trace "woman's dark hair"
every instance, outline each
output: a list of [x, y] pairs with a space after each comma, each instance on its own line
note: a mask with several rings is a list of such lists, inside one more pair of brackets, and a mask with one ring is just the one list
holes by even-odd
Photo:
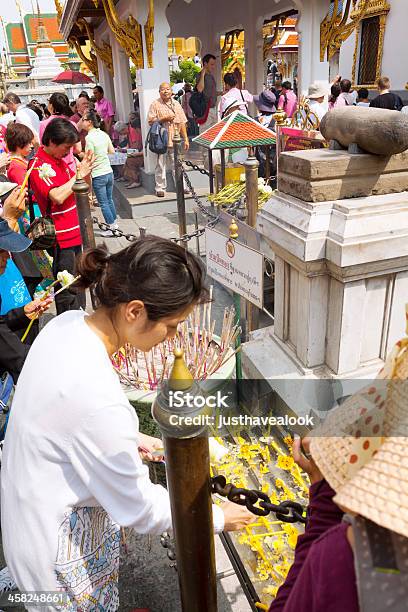
[[194, 303], [208, 301], [208, 291], [204, 283], [205, 269], [200, 260], [192, 253], [167, 239], [154, 236], [148, 236], [134, 242], [124, 249], [111, 255], [105, 246], [88, 250], [77, 260], [77, 272], [82, 277], [76, 282], [77, 287], [87, 288], [92, 287], [99, 306], [110, 308], [138, 299], [144, 303], [149, 319], [153, 321], [180, 313]]
[[53, 93], [49, 99], [49, 102], [52, 106], [53, 110], [53, 114], [58, 115], [64, 115], [69, 117], [73, 115], [73, 113], [69, 103], [69, 100], [66, 94], [55, 92], [57, 93]]
[[48, 146], [51, 142], [56, 145], [67, 144], [73, 145], [80, 140], [79, 133], [75, 126], [71, 122], [64, 118], [54, 118], [46, 127], [42, 139], [42, 145]]
[[89, 102], [90, 98], [90, 97], [86, 91], [82, 91], [79, 95], [78, 98], [83, 97], [87, 99]]
[[237, 80], [233, 73], [226, 73], [224, 76], [224, 83], [232, 88], [237, 86]]
[[95, 111], [93, 110], [89, 110], [83, 114], [83, 118], [90, 121], [95, 128], [101, 128], [103, 123], [101, 118], [99, 114]]
[[141, 123], [140, 116], [138, 115], [136, 115], [130, 122], [131, 127], [135, 129], [140, 129], [141, 127]]
[[42, 110], [36, 105], [32, 102], [29, 103], [25, 106], [30, 109], [34, 112], [35, 112], [38, 117], [41, 120], [39, 121], [43, 120], [43, 114]]
[[287, 90], [291, 90], [292, 88], [292, 83], [289, 81], [284, 81], [282, 84], [282, 88], [286, 89]]
[[339, 84], [336, 83], [331, 86], [331, 95], [328, 101], [334, 104], [337, 100], [341, 92], [341, 88]]
[[34, 141], [34, 134], [30, 128], [23, 124], [17, 123], [9, 123], [7, 127], [5, 135], [5, 139], [7, 146], [8, 150], [13, 153], [17, 151], [17, 148], [23, 148]]

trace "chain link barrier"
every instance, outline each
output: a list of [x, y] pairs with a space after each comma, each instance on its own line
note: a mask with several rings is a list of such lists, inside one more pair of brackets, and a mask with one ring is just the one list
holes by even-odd
[[249, 511], [257, 516], [266, 516], [273, 512], [278, 520], [288, 523], [294, 523], [298, 522], [306, 524], [306, 512], [303, 506], [296, 502], [289, 500], [284, 501], [277, 505], [272, 503], [268, 495], [261, 491], [251, 490], [243, 488], [238, 488], [227, 482], [224, 476], [220, 475], [212, 478], [211, 483], [211, 492], [219, 495], [238, 505], [246, 506]]
[[209, 171], [208, 171], [204, 168], [202, 168], [192, 162], [188, 160], [184, 160], [184, 164], [189, 167], [191, 167], [193, 171], [196, 171], [200, 173], [209, 177], [210, 175]]
[[[198, 209], [208, 220], [206, 226], [198, 229], [193, 232], [184, 235], [178, 238], [170, 238], [171, 241], [178, 243], [188, 243], [191, 239], [201, 237], [205, 232], [206, 227], [211, 228], [215, 226], [219, 221], [221, 216], [220, 212], [216, 213], [203, 203], [195, 190], [181, 160], [178, 161], [186, 184], [191, 194]], [[105, 222], [101, 221], [96, 217], [92, 217], [93, 223], [102, 231], [109, 231], [113, 237], [120, 238], [124, 238], [131, 243], [141, 237], [131, 233], [127, 233], [119, 229], [113, 229], [110, 225]], [[241, 203], [241, 198], [222, 210], [232, 215], [237, 211]], [[203, 174], [209, 175], [207, 171], [204, 171], [190, 162], [183, 162], [187, 165], [193, 167], [193, 170], [198, 170]]]

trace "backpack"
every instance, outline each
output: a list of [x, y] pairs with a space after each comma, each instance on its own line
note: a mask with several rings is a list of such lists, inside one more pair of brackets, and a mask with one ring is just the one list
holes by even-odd
[[205, 97], [203, 92], [199, 92], [195, 90], [190, 97], [189, 104], [192, 111], [195, 117], [199, 119], [203, 118], [206, 114], [208, 105], [208, 101]]
[[147, 146], [151, 152], [156, 154], [161, 155], [166, 153], [168, 148], [168, 131], [159, 121], [155, 121], [151, 126], [149, 131], [147, 135], [145, 146], [145, 151], [147, 151]]

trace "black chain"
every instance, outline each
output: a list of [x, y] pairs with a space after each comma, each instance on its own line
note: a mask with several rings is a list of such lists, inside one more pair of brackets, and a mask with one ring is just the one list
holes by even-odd
[[[219, 221], [221, 216], [221, 212], [217, 213], [212, 212], [210, 208], [206, 206], [201, 200], [194, 188], [188, 175], [183, 166], [183, 162], [179, 159], [179, 165], [181, 169], [184, 179], [193, 198], [198, 208], [202, 214], [211, 220], [207, 222], [207, 227], [214, 227]], [[236, 212], [239, 207], [241, 203], [241, 198], [240, 198], [234, 202], [224, 209], [223, 210], [228, 213], [232, 215]]]
[[[230, 501], [239, 505], [246, 506], [249, 511], [258, 516], [266, 516], [272, 512], [276, 514], [276, 518], [281, 521], [288, 523], [306, 523], [306, 513], [304, 507], [298, 503], [290, 500], [282, 501], [279, 505], [273, 504], [267, 494], [260, 491], [238, 488], [231, 484], [227, 484], [225, 477], [221, 475], [212, 478], [211, 483], [211, 491], [221, 496], [225, 497]], [[259, 502], [259, 506], [254, 505]]]
[[[100, 221], [95, 217], [92, 218], [93, 223], [98, 226], [99, 229], [103, 231], [110, 231], [113, 237], [122, 237], [131, 242], [140, 239], [140, 236], [134, 235], [136, 234], [126, 233], [119, 229], [114, 229], [108, 224], [104, 222]], [[170, 240], [177, 243], [180, 242], [187, 242], [194, 238], [202, 236], [205, 232], [205, 228], [200, 228], [192, 233], [183, 235], [182, 237], [176, 238], [170, 238]]]
[[208, 171], [204, 168], [202, 168], [192, 162], [188, 160], [185, 160], [184, 163], [186, 166], [191, 167], [193, 171], [196, 171], [200, 173], [209, 177], [210, 175], [209, 171]]

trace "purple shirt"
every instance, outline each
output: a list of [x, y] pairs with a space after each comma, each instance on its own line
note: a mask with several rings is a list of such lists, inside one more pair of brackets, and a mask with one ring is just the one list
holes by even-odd
[[105, 98], [103, 98], [99, 101], [95, 102], [95, 109], [102, 119], [105, 120], [109, 118], [114, 117], [115, 113], [115, 111], [111, 102]]
[[269, 612], [359, 612], [353, 553], [346, 536], [348, 524], [341, 522], [343, 514], [332, 500], [335, 494], [326, 481], [322, 480], [311, 485], [310, 492], [309, 518], [304, 535], [299, 536], [295, 552], [295, 559], [284, 584], [279, 589], [275, 600], [271, 605]]

